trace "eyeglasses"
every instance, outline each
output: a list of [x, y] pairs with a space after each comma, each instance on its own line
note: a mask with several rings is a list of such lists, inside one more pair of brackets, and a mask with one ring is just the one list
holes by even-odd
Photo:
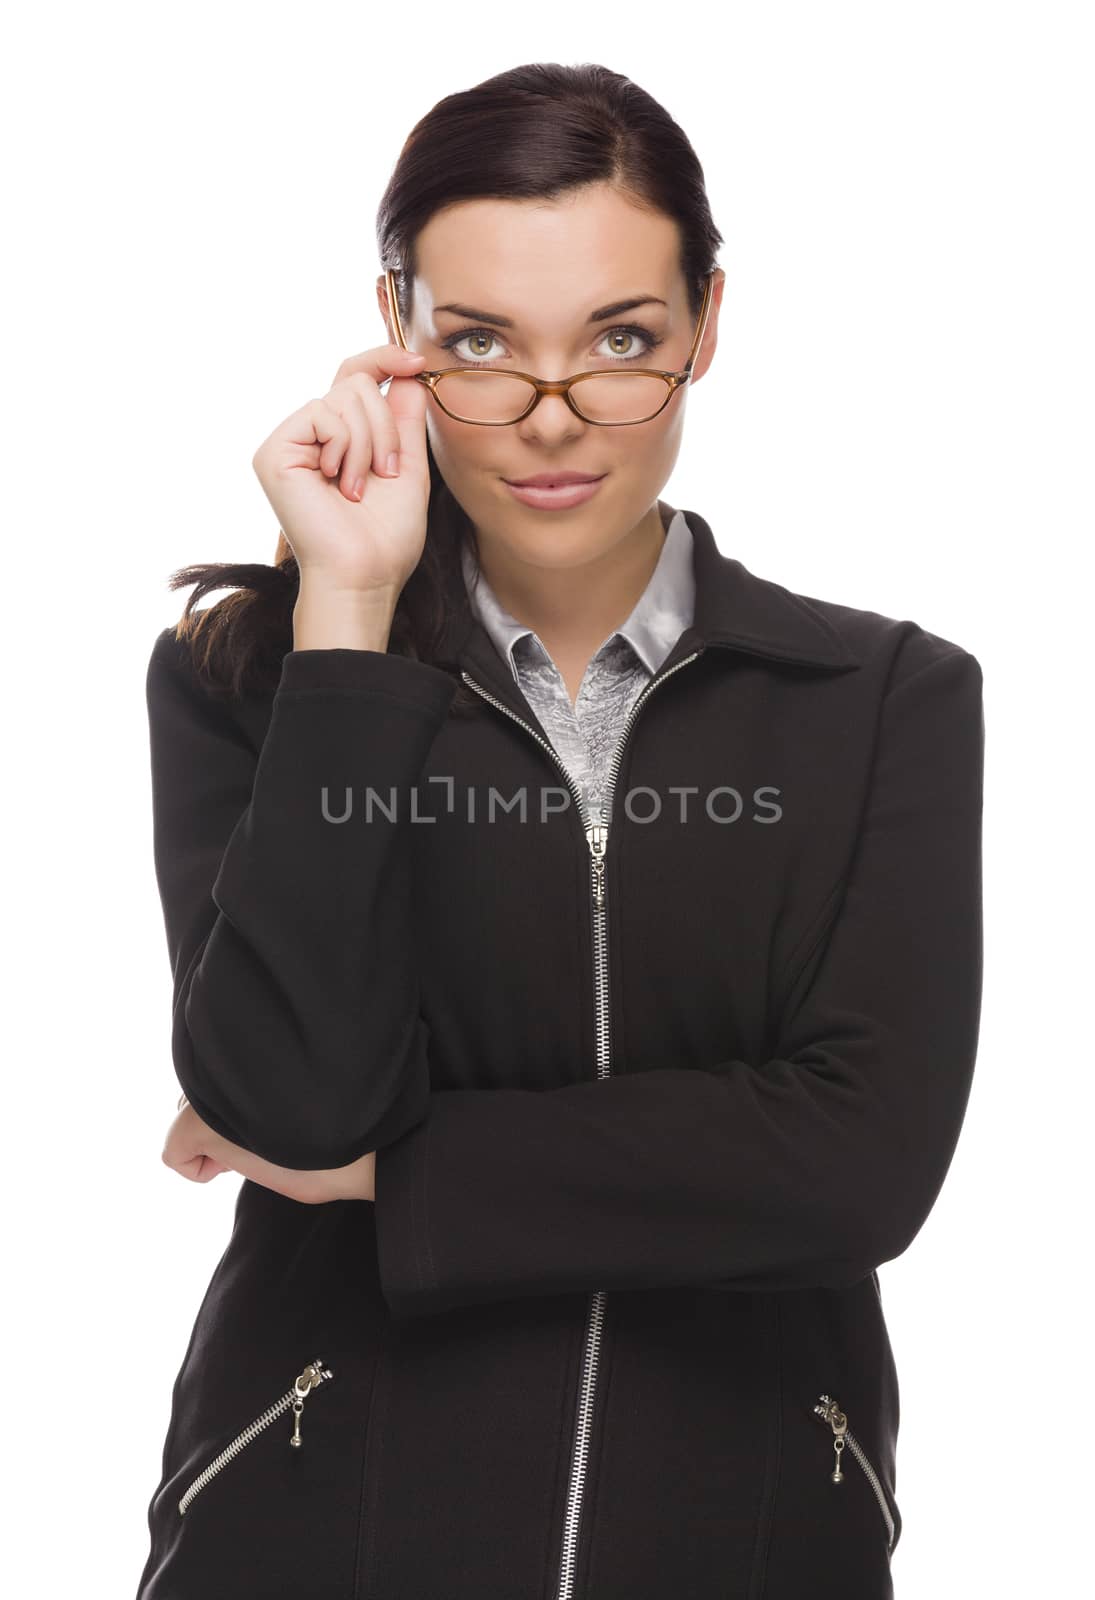
[[[688, 381], [708, 321], [714, 272], [707, 276], [698, 323], [685, 367], [678, 371], [627, 368], [608, 371], [585, 371], [559, 381], [546, 381], [523, 372], [502, 369], [454, 367], [416, 372], [412, 376], [427, 386], [442, 409], [455, 420], [485, 426], [509, 426], [529, 416], [544, 395], [562, 395], [572, 411], [584, 421], [604, 426], [632, 425], [650, 420], [663, 410], [679, 387]], [[401, 323], [392, 268], [386, 271], [388, 303], [397, 341], [401, 349], [408, 350]]]

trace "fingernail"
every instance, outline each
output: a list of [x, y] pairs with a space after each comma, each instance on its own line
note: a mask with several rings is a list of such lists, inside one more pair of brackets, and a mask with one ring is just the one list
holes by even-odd
[[397, 452], [393, 452], [388, 455], [386, 463], [386, 475], [393, 476], [399, 475], [399, 456]]
[[359, 477], [353, 482], [352, 493], [352, 498], [356, 500], [360, 500], [362, 496], [364, 488], [364, 477]]

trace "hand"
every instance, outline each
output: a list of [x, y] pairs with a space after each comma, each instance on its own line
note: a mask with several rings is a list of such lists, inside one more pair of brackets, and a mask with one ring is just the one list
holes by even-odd
[[[306, 575], [327, 587], [356, 593], [398, 595], [419, 561], [425, 543], [430, 486], [425, 421], [429, 392], [412, 376], [424, 366], [424, 359], [389, 343], [344, 360], [326, 397], [312, 399], [282, 422], [257, 450], [251, 462], [296, 558], [303, 582]], [[398, 476], [387, 475], [387, 457], [398, 452]], [[377, 386], [391, 378], [386, 397]], [[364, 487], [355, 495], [358, 479]]]
[[168, 1131], [161, 1157], [165, 1164], [192, 1181], [204, 1183], [224, 1171], [235, 1171], [247, 1179], [301, 1203], [317, 1204], [350, 1199], [375, 1201], [375, 1152], [369, 1152], [346, 1166], [312, 1171], [302, 1171], [278, 1166], [223, 1138], [204, 1123], [183, 1095], [179, 1102], [179, 1110]]

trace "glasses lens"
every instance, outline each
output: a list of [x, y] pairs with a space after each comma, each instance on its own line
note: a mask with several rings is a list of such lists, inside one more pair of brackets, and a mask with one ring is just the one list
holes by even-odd
[[[526, 380], [498, 371], [448, 373], [437, 381], [435, 392], [448, 412], [460, 420], [481, 423], [505, 424], [516, 421], [527, 409], [536, 391]], [[619, 424], [644, 421], [660, 410], [667, 398], [668, 387], [661, 378], [626, 373], [605, 373], [582, 379], [572, 387], [571, 394], [580, 412], [591, 422]]]
[[623, 423], [644, 421], [658, 411], [666, 401], [669, 390], [667, 384], [660, 378], [623, 372], [601, 374], [581, 380], [572, 386], [571, 395], [578, 408], [588, 420], [601, 423]]
[[461, 420], [483, 423], [502, 423], [514, 421], [525, 411], [535, 391], [525, 380], [503, 373], [490, 371], [450, 373], [439, 379], [435, 387], [435, 393], [448, 411]]

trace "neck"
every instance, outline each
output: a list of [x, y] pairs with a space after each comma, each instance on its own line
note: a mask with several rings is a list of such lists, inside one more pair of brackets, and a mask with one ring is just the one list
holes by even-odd
[[546, 570], [513, 560], [509, 553], [480, 538], [480, 563], [485, 577], [503, 607], [521, 623], [535, 630], [555, 662], [587, 662], [605, 639], [626, 620], [647, 587], [662, 552], [665, 536], [675, 509], [658, 500], [625, 538], [591, 562], [558, 570]]

